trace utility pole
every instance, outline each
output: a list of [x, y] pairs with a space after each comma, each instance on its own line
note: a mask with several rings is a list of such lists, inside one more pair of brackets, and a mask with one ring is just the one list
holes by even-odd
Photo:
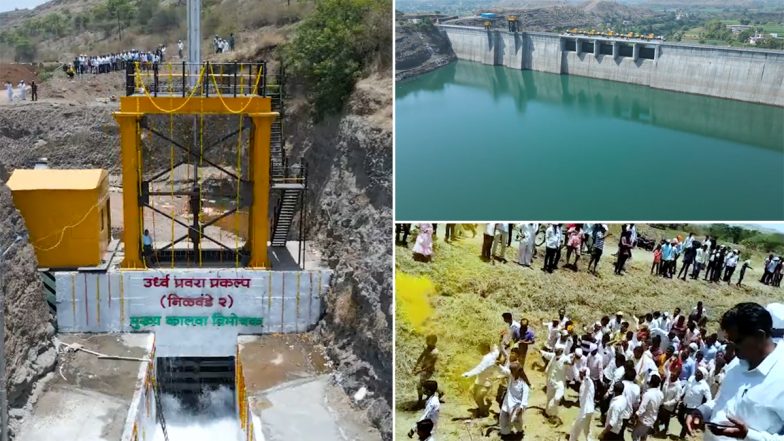
[[[196, 87], [198, 76], [201, 66], [200, 49], [201, 37], [200, 26], [201, 0], [187, 0], [188, 49], [188, 59], [190, 67], [190, 87]], [[199, 198], [201, 194], [197, 193], [199, 195], [191, 198], [191, 209], [193, 217], [193, 227], [200, 231], [200, 210], [201, 202]], [[198, 160], [195, 156], [187, 159], [192, 162], [192, 169], [193, 173], [192, 178], [193, 186], [192, 191], [198, 192], [200, 157]], [[198, 118], [195, 114], [193, 118], [192, 137], [192, 145], [197, 147], [199, 138], [199, 122]], [[194, 251], [196, 256], [200, 256], [199, 249], [201, 245], [198, 240], [200, 235], [196, 234], [191, 231], [191, 242], [194, 246]], [[209, 72], [205, 72], [203, 81], [208, 81]]]
[[5, 336], [5, 287], [4, 283], [5, 273], [3, 267], [6, 256], [16, 244], [25, 237], [17, 235], [15, 239], [0, 255], [0, 424], [2, 424], [2, 429], [0, 433], [0, 441], [8, 441], [8, 410], [7, 387], [6, 371]]

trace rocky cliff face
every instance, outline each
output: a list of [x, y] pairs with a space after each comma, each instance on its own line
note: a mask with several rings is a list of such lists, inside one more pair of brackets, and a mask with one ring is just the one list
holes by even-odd
[[381, 432], [385, 440], [391, 440], [392, 362], [392, 120], [392, 79], [387, 76], [382, 78], [370, 78], [359, 82], [343, 116], [330, 118], [316, 125], [308, 121], [306, 106], [294, 107], [288, 129], [293, 156], [306, 155], [309, 165], [310, 176], [307, 212], [309, 236], [317, 241], [329, 266], [336, 270], [333, 289], [327, 300], [326, 315], [318, 330], [330, 357], [334, 360], [339, 372], [338, 380], [346, 392], [352, 395], [364, 387], [368, 392], [366, 397], [357, 403]]
[[[34, 383], [55, 368], [56, 354], [52, 341], [54, 329], [51, 323], [49, 310], [44, 295], [42, 283], [37, 271], [37, 261], [33, 248], [26, 240], [22, 240], [10, 250], [0, 268], [3, 280], [2, 293], [5, 297], [5, 339], [4, 343], [7, 371], [7, 386], [11, 421], [9, 425], [12, 435], [16, 425], [16, 419], [20, 417], [33, 389]], [[3, 183], [0, 188], [0, 253], [6, 250], [18, 235], [25, 235], [26, 227], [24, 221], [13, 205], [11, 192]]]
[[407, 24], [403, 25], [397, 24], [396, 29], [396, 44], [395, 48], [396, 54], [395, 62], [396, 80], [398, 81], [431, 71], [456, 60], [456, 56], [453, 52], [448, 38], [436, 26], [421, 24]]

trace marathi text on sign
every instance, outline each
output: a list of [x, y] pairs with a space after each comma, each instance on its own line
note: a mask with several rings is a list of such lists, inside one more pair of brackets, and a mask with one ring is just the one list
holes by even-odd
[[[174, 277], [174, 287], [178, 288], [187, 287], [197, 287], [202, 288], [207, 287], [207, 282], [209, 282], [209, 287], [214, 288], [218, 287], [225, 288], [250, 288], [251, 278], [180, 278]], [[168, 288], [170, 285], [170, 275], [161, 277], [143, 278], [144, 288], [163, 287]]]
[[[215, 313], [210, 316], [169, 316], [163, 317], [164, 324], [168, 326], [198, 326], [202, 327], [211, 325], [220, 327], [227, 326], [263, 326], [263, 317], [244, 317], [233, 314], [226, 316], [219, 313]], [[130, 320], [131, 329], [138, 330], [145, 327], [161, 326], [161, 316], [132, 316]]]

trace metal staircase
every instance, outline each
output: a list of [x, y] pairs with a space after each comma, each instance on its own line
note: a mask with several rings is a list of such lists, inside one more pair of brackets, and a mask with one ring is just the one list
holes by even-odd
[[286, 160], [283, 145], [284, 143], [282, 129], [282, 120], [284, 116], [282, 84], [277, 91], [270, 92], [272, 112], [279, 112], [280, 116], [273, 123], [271, 129], [271, 142], [270, 146], [271, 152], [271, 173], [273, 180], [285, 177]]
[[[307, 173], [304, 164], [300, 163], [290, 165], [283, 146], [284, 140], [282, 122], [284, 115], [284, 85], [283, 81], [284, 75], [282, 69], [278, 77], [279, 87], [269, 87], [268, 92], [271, 99], [272, 111], [279, 112], [280, 116], [273, 124], [271, 130], [271, 160], [270, 169], [273, 197], [277, 198], [270, 237], [272, 247], [285, 247], [295, 216], [304, 206]], [[300, 241], [303, 241], [303, 230], [304, 224], [302, 213], [300, 213]]]
[[301, 204], [303, 189], [289, 188], [283, 189], [276, 212], [276, 217], [271, 238], [271, 245], [274, 247], [284, 247], [288, 238], [289, 232], [293, 223], [294, 217]]

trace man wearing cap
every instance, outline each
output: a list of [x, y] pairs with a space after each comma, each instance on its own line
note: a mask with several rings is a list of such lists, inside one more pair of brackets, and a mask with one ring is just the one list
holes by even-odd
[[686, 381], [683, 388], [681, 403], [678, 414], [678, 421], [682, 424], [682, 429], [680, 434], [680, 438], [684, 438], [687, 432], [687, 423], [686, 419], [687, 415], [691, 415], [694, 411], [704, 403], [712, 399], [710, 388], [705, 379], [707, 372], [705, 368], [702, 367], [696, 370], [695, 374]]
[[723, 314], [720, 324], [729, 341], [735, 344], [738, 363], [728, 369], [716, 399], [708, 402], [693, 411], [687, 419], [686, 426], [689, 433], [707, 426], [704, 440], [709, 441], [740, 439], [752, 441], [784, 441], [784, 363], [784, 346], [781, 339], [784, 334], [784, 304], [770, 304], [767, 310], [757, 303], [739, 303]]
[[549, 362], [545, 370], [545, 374], [548, 382], [546, 387], [547, 399], [545, 414], [550, 419], [560, 423], [560, 419], [558, 416], [561, 399], [563, 398], [565, 390], [565, 374], [566, 368], [572, 364], [570, 357], [564, 354], [562, 348], [556, 346], [555, 355]]
[[590, 377], [588, 368], [584, 368], [579, 370], [579, 378], [581, 382], [579, 390], [579, 399], [580, 409], [577, 417], [573, 424], [570, 434], [569, 441], [579, 441], [581, 432], [584, 435], [585, 439], [590, 440], [590, 431], [593, 414], [595, 410], [594, 398], [595, 396], [595, 387], [594, 383]]

